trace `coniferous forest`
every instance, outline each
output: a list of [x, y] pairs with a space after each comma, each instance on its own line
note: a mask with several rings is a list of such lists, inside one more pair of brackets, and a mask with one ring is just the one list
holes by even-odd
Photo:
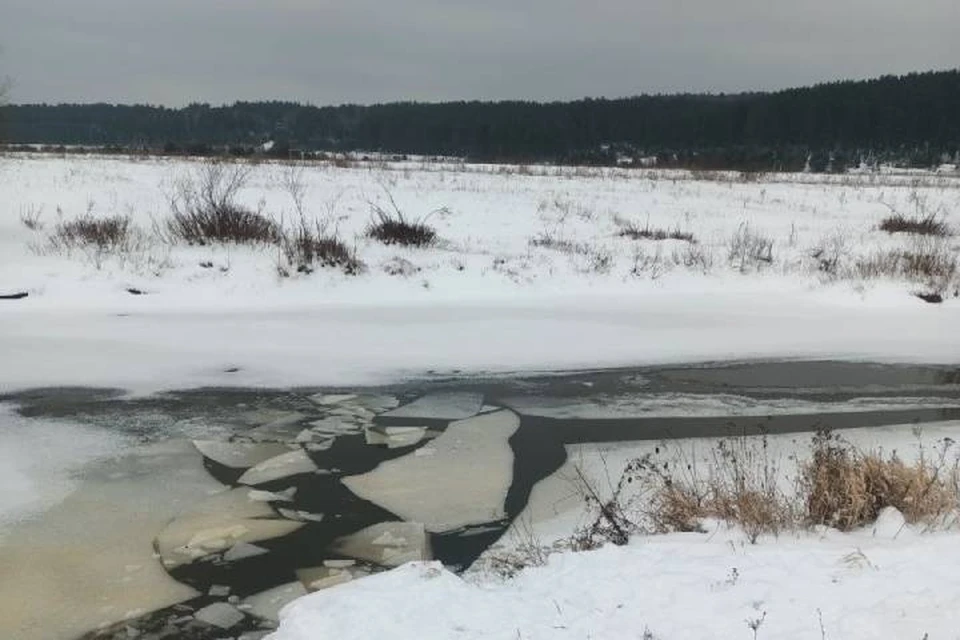
[[23, 104], [0, 107], [0, 135], [6, 144], [94, 145], [120, 151], [139, 150], [168, 153], [254, 153], [264, 142], [274, 141], [270, 154], [283, 156], [316, 151], [355, 151], [454, 156], [473, 161], [549, 162], [593, 164], [639, 163], [707, 169], [839, 171], [854, 165], [884, 163], [923, 168], [957, 160], [960, 149], [960, 70], [839, 82], [773, 92], [659, 95], [543, 103], [524, 101], [423, 103], [412, 102], [321, 107], [287, 102], [240, 102], [227, 106], [192, 104], [181, 109], [141, 105], [83, 104]]

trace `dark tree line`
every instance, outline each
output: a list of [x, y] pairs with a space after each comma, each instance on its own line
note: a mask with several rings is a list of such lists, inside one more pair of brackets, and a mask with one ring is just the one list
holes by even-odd
[[891, 161], [925, 167], [955, 156], [960, 148], [960, 70], [882, 77], [874, 80], [838, 82], [776, 92], [725, 95], [685, 94], [543, 103], [520, 101], [491, 102], [403, 103], [318, 107], [286, 102], [239, 102], [229, 106], [192, 105], [178, 109], [138, 105], [12, 105], [0, 108], [7, 143], [98, 145], [196, 153], [226, 148], [245, 153], [266, 140], [276, 141], [275, 152], [364, 150], [406, 154], [449, 155], [484, 161], [546, 161], [606, 164], [644, 157], [657, 157], [661, 165], [769, 170], [796, 170], [808, 165], [815, 170], [837, 170], [856, 162]]

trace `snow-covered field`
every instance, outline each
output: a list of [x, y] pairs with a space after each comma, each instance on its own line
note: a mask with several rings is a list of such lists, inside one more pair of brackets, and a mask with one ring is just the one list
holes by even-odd
[[[54, 385], [112, 386], [140, 393], [205, 385], [255, 386], [362, 385], [426, 374], [536, 371], [755, 358], [821, 358], [957, 364], [960, 360], [958, 278], [871, 278], [860, 266], [892, 251], [935, 254], [953, 261], [960, 250], [956, 236], [929, 239], [881, 232], [878, 223], [893, 211], [908, 216], [934, 215], [960, 232], [960, 177], [945, 175], [788, 175], [749, 179], [729, 174], [402, 163], [351, 166], [259, 164], [238, 196], [242, 203], [288, 225], [299, 214], [291, 185], [300, 185], [305, 215], [325, 222], [354, 248], [367, 269], [354, 277], [330, 268], [283, 278], [277, 247], [171, 245], [157, 237], [180, 180], [203, 169], [197, 161], [87, 156], [12, 155], [0, 158], [0, 296], [27, 292], [23, 299], [0, 299], [0, 392]], [[953, 568], [960, 559], [956, 532], [922, 533], [887, 513], [877, 527], [853, 533], [805, 532], [748, 544], [739, 532], [718, 525], [708, 533], [636, 538], [628, 547], [559, 555], [505, 583], [488, 576], [465, 581], [432, 564], [415, 564], [308, 596], [286, 609], [276, 640], [339, 638], [886, 638], [956, 638], [960, 585]], [[25, 482], [49, 467], [55, 475], [70, 465], [56, 457], [36, 462], [26, 454], [43, 448], [44, 430], [25, 442], [0, 432], [0, 476], [13, 485], [0, 507], [19, 510], [61, 498], [71, 485], [68, 478], [48, 493]], [[47, 237], [58, 221], [83, 216], [129, 215], [140, 233], [123, 251], [51, 251]], [[426, 250], [384, 246], [364, 236], [373, 203], [387, 208], [391, 198], [413, 220], [426, 216], [441, 240]], [[94, 459], [110, 454], [123, 443], [96, 440], [76, 428], [77, 457]], [[634, 240], [619, 234], [627, 226], [691, 233], [695, 240]], [[558, 477], [537, 486], [531, 505], [557, 504]], [[736, 249], [747, 238], [770, 240], [770, 250], [752, 258]], [[541, 534], [560, 537], [573, 511], [569, 510]], [[913, 294], [942, 292], [943, 304], [927, 304]], [[895, 442], [902, 432], [871, 435], [871, 444]], [[944, 438], [958, 430], [953, 422], [942, 427]], [[16, 428], [19, 418], [3, 413], [0, 417]]]
[[[353, 168], [259, 164], [238, 196], [241, 202], [289, 224], [297, 215], [288, 184], [300, 183], [306, 217], [327, 221], [368, 265], [365, 274], [350, 277], [332, 269], [286, 278], [279, 277], [277, 248], [171, 246], [151, 236], [167, 217], [177, 182], [201, 169], [196, 161], [15, 155], [0, 159], [0, 293], [28, 292], [22, 301], [0, 301], [0, 389], [58, 384], [113, 385], [140, 391], [205, 384], [266, 385], [367, 383], [422, 372], [540, 370], [755, 357], [820, 357], [956, 362], [960, 352], [954, 329], [960, 314], [952, 283], [940, 283], [947, 301], [929, 306], [911, 294], [928, 290], [927, 283], [856, 276], [856, 261], [893, 249], [957, 253], [956, 237], [932, 240], [884, 233], [876, 227], [893, 209], [907, 216], [931, 213], [960, 229], [960, 179], [941, 175], [776, 176], [764, 181], [742, 180], [735, 175], [693, 176], [680, 172], [494, 167], [412, 163], [359, 165]], [[83, 249], [66, 256], [44, 249], [45, 238], [59, 220], [85, 215], [129, 215], [146, 236], [120, 255]], [[389, 196], [412, 220], [428, 215], [441, 240], [429, 250], [386, 247], [364, 236], [373, 203], [389, 208]], [[735, 236], [745, 229], [772, 241], [771, 262], [730, 257]], [[625, 224], [691, 233], [697, 242], [634, 240], [617, 235]], [[817, 253], [837, 257], [836, 277], [819, 271]], [[21, 218], [38, 218], [43, 230], [30, 231]]]

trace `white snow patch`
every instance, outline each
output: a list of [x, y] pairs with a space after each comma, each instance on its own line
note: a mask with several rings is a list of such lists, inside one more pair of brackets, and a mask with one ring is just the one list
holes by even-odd
[[470, 583], [445, 570], [439, 562], [411, 563], [391, 571], [326, 589], [300, 599], [281, 611], [281, 624], [270, 640], [366, 639], [371, 637], [527, 640], [640, 638], [647, 629], [653, 638], [753, 638], [750, 624], [760, 624], [757, 636], [789, 640], [821, 640], [821, 619], [825, 636], [849, 639], [952, 637], [960, 623], [960, 593], [955, 587], [955, 568], [960, 560], [956, 534], [921, 535], [911, 530], [894, 539], [882, 532], [800, 534], [748, 545], [733, 532], [721, 529], [705, 534], [678, 534], [637, 538], [627, 547], [609, 546], [593, 552], [556, 554], [544, 567], [529, 569], [507, 582], [484, 577]]

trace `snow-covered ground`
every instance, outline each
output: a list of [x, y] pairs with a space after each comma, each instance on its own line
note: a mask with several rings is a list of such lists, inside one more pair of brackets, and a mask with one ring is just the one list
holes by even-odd
[[[708, 474], [716, 439], [570, 447], [568, 464], [536, 486], [527, 510], [516, 520], [513, 530], [486, 554], [534, 564], [505, 579], [483, 561], [465, 576], [456, 576], [438, 563], [411, 563], [392, 571], [303, 597], [282, 610], [280, 628], [269, 640], [316, 640], [320, 638], [417, 638], [552, 639], [556, 638], [641, 639], [775, 638], [821, 640], [825, 638], [954, 638], [960, 619], [960, 585], [952, 567], [960, 558], [955, 527], [939, 531], [905, 523], [902, 514], [889, 507], [874, 524], [846, 534], [824, 527], [760, 537], [753, 545], [746, 533], [723, 522], [705, 521], [703, 532], [635, 536], [625, 548], [608, 545], [595, 551], [550, 553], [542, 565], [530, 545], [546, 548], [585, 523], [575, 466], [586, 472], [593, 487], [606, 499], [619, 472], [630, 459], [657, 450], [661, 460], [681, 460]], [[906, 463], [944, 448], [953, 452], [960, 424], [946, 421], [918, 428], [909, 426], [846, 430], [839, 433], [848, 443], [864, 450], [895, 451]], [[809, 457], [809, 434], [772, 436], [765, 445], [747, 438], [741, 445], [768, 457], [788, 491], [799, 461]]]
[[[960, 181], [950, 176], [788, 175], [753, 182], [722, 174], [704, 179], [681, 172], [518, 168], [430, 164], [359, 165], [355, 168], [266, 164], [255, 167], [239, 200], [289, 224], [295, 217], [295, 201], [286, 185], [300, 183], [306, 216], [328, 221], [368, 266], [364, 275], [352, 277], [328, 268], [306, 276], [279, 277], [277, 248], [170, 246], [152, 237], [152, 229], [168, 216], [176, 182], [199, 171], [196, 161], [15, 155], [0, 159], [0, 293], [29, 292], [28, 299], [0, 302], [0, 390], [54, 384], [112, 385], [142, 391], [207, 384], [265, 385], [369, 383], [422, 372], [542, 370], [753, 357], [824, 357], [955, 363], [960, 353], [955, 333], [960, 307], [950, 289], [943, 305], [929, 305], [910, 295], [925, 288], [921, 282], [824, 276], [811, 254], [819, 249], [837, 255], [844, 274], [861, 258], [894, 248], [912, 249], [921, 240], [879, 231], [876, 225], [892, 211], [935, 214], [960, 229]], [[89, 213], [95, 216], [129, 215], [147, 237], [119, 255], [77, 250], [70, 256], [43, 251], [46, 236], [58, 221]], [[388, 208], [388, 193], [411, 219], [428, 215], [442, 240], [431, 249], [388, 248], [364, 236], [373, 202]], [[771, 263], [730, 260], [731, 242], [743, 226], [773, 241]], [[697, 243], [628, 239], [617, 234], [625, 224], [693, 233]], [[956, 239], [937, 240], [940, 250], [956, 253]], [[37, 216], [44, 229], [32, 232], [23, 219]], [[404, 264], [407, 275], [390, 275], [384, 268]]]
[[919, 534], [904, 526], [896, 511], [885, 514], [876, 527], [852, 534], [821, 533], [791, 536], [755, 545], [744, 544], [743, 537], [720, 526], [705, 534], [678, 534], [634, 539], [628, 547], [608, 546], [592, 552], [555, 554], [546, 566], [529, 569], [505, 583], [464, 581], [435, 563], [412, 563], [389, 572], [307, 596], [285, 608], [280, 629], [270, 640], [362, 639], [376, 637], [396, 639], [625, 639], [669, 639], [760, 638], [821, 640], [825, 638], [954, 638], [960, 621], [960, 594], [954, 569], [960, 557], [956, 534]]
[[[943, 304], [926, 304], [912, 294], [929, 292], [929, 282], [857, 276], [856, 262], [894, 250], [958, 253], [956, 236], [927, 241], [878, 231], [879, 222], [893, 210], [908, 216], [934, 214], [960, 231], [960, 179], [947, 175], [772, 176], [757, 180], [726, 174], [702, 176], [679, 172], [500, 167], [442, 164], [258, 165], [240, 196], [241, 202], [289, 224], [297, 212], [289, 184], [301, 184], [306, 215], [329, 222], [368, 267], [359, 277], [332, 270], [281, 278], [277, 248], [172, 246], [156, 238], [178, 180], [199, 170], [196, 161], [69, 156], [14, 155], [0, 158], [0, 295], [25, 292], [28, 298], [0, 301], [0, 392], [54, 385], [111, 386], [142, 393], [204, 385], [256, 386], [361, 385], [432, 373], [518, 372], [752, 358], [821, 358], [957, 364], [960, 360], [960, 306], [953, 281], [941, 282]], [[287, 609], [276, 640], [331, 637], [676, 638], [702, 637], [801, 638], [952, 637], [958, 625], [957, 534], [916, 532], [889, 513], [874, 530], [791, 534], [750, 545], [734, 530], [637, 538], [628, 547], [559, 555], [505, 583], [473, 578], [468, 583], [435, 565], [416, 564], [305, 597]], [[25, 429], [36, 442], [11, 437], [20, 418], [4, 413], [0, 418], [13, 427], [0, 434], [0, 475], [15, 490], [1, 496], [0, 510], [20, 513], [69, 490], [69, 477], [48, 491], [26, 480], [70, 468], [55, 447], [46, 461], [28, 456], [44, 449], [45, 430]], [[44, 239], [56, 223], [83, 215], [129, 215], [143, 234], [126, 251], [53, 253]], [[364, 236], [373, 203], [388, 207], [390, 197], [412, 218], [427, 216], [441, 240], [429, 250], [385, 247]], [[109, 455], [120, 443], [80, 429], [66, 432], [81, 459]], [[697, 242], [631, 240], [618, 234], [626, 224], [692, 233]], [[771, 260], [745, 260], [732, 249], [745, 231], [772, 240]], [[534, 506], [560, 499], [559, 475], [534, 489]], [[824, 256], [837, 259], [833, 275], [818, 269]], [[559, 535], [569, 511], [543, 534]], [[733, 413], [750, 414], [766, 408], [737, 405]], [[872, 444], [895, 441], [876, 431]]]

